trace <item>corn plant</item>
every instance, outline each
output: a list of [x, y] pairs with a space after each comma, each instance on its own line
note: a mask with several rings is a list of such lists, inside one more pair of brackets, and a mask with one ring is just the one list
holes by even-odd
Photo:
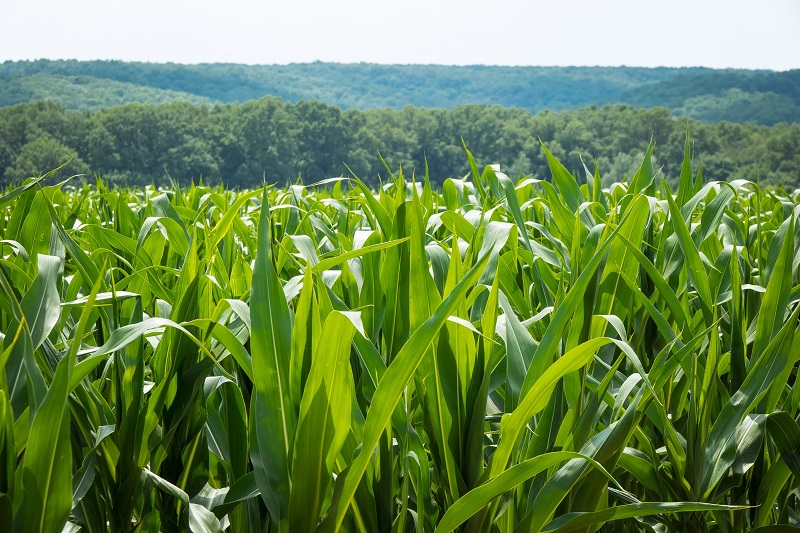
[[688, 137], [679, 183], [669, 186], [652, 165], [652, 146], [635, 174], [604, 190], [598, 168], [576, 177], [545, 150], [551, 179], [511, 178], [492, 165], [480, 168], [467, 149], [470, 173], [435, 190], [429, 179], [392, 172], [376, 191], [355, 177], [242, 191], [193, 184], [187, 188], [109, 189], [103, 182], [75, 187], [41, 175], [0, 196], [0, 525], [14, 531], [175, 532], [635, 531], [793, 531], [800, 520], [800, 388], [795, 389], [800, 348], [800, 191], [788, 192], [747, 181], [713, 182], [694, 169]]

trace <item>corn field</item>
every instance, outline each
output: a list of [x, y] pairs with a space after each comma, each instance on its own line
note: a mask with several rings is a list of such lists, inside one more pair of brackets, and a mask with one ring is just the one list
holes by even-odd
[[511, 179], [494, 166], [479, 167], [467, 150], [471, 173], [434, 189], [428, 179], [391, 172], [377, 191], [353, 177], [240, 192], [201, 185], [166, 190], [60, 185], [49, 175], [29, 180], [0, 198], [0, 529], [18, 532], [428, 532], [668, 532], [800, 531], [800, 387], [795, 388], [800, 350], [800, 190], [789, 193], [747, 181], [707, 182], [693, 164], [688, 138], [678, 187], [670, 188], [651, 163], [652, 146], [636, 173], [604, 190], [598, 169], [575, 177], [547, 152], [551, 180]]

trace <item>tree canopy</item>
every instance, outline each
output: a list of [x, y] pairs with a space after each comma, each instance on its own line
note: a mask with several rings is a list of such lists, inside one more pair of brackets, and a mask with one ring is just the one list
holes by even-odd
[[669, 180], [678, 180], [687, 129], [692, 135], [695, 160], [710, 179], [727, 180], [743, 178], [790, 186], [800, 185], [800, 123], [765, 126], [724, 122], [709, 124], [674, 116], [667, 108], [639, 109], [627, 105], [597, 106], [562, 112], [547, 111], [534, 115], [523, 109], [483, 105], [463, 105], [450, 110], [407, 107], [402, 109], [346, 110], [317, 101], [288, 102], [274, 96], [237, 104], [197, 105], [181, 102], [162, 104], [130, 104], [93, 112], [69, 110], [56, 103], [42, 101], [0, 109], [0, 178], [5, 185], [47, 171], [71, 159], [63, 172], [101, 175], [112, 182], [131, 184], [164, 183], [170, 178], [182, 182], [200, 179], [240, 187], [252, 187], [263, 181], [285, 183], [302, 178], [306, 183], [353, 172], [373, 185], [391, 169], [421, 175], [427, 170], [433, 183], [467, 174], [463, 143], [481, 160], [501, 164], [506, 173], [546, 177], [547, 162], [539, 140], [577, 176], [598, 165], [609, 180], [621, 180], [641, 158], [651, 140], [657, 145], [662, 174]]
[[766, 125], [796, 121], [800, 113], [800, 70], [784, 72], [695, 68], [586, 67], [533, 67], [398, 65], [316, 63], [281, 65], [202, 64], [194, 65], [138, 63], [115, 61], [59, 61], [40, 60], [0, 63], [0, 107], [48, 98], [74, 110], [95, 110], [132, 102], [153, 103], [184, 101], [195, 103], [221, 103], [242, 102], [270, 95], [295, 103], [304, 100], [317, 100], [346, 109], [402, 108], [410, 104], [418, 107], [450, 109], [466, 104], [494, 104], [525, 109], [534, 114], [547, 109], [559, 111], [597, 105], [625, 103], [644, 108], [665, 107], [679, 114], [706, 121], [755, 122]]

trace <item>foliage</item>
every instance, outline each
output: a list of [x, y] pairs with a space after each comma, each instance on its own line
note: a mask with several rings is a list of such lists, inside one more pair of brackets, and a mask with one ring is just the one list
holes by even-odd
[[33, 74], [28, 76], [3, 80], [0, 90], [0, 106], [7, 106], [37, 100], [47, 100], [59, 103], [70, 109], [83, 110], [94, 110], [136, 102], [144, 102], [157, 104], [175, 101], [185, 101], [197, 104], [212, 103], [212, 99], [186, 92], [176, 91], [87, 76], [56, 76], [45, 74]]
[[644, 84], [623, 94], [624, 101], [634, 105], [659, 105], [672, 108], [681, 106], [686, 100], [703, 96], [723, 96], [732, 89], [738, 89], [747, 93], [770, 93], [787, 97], [796, 105], [800, 105], [800, 93], [798, 89], [800, 82], [800, 69], [782, 72], [760, 71], [722, 70], [710, 75], [708, 73], [685, 71], [676, 76], [657, 84]]
[[[700, 120], [754, 121], [766, 125], [796, 121], [800, 99], [800, 70], [785, 72], [683, 68], [587, 67], [528, 67], [401, 65], [315, 63], [282, 65], [253, 65], [214, 64], [194, 65], [135, 63], [116, 61], [60, 61], [39, 60], [0, 63], [0, 107], [46, 98], [60, 103], [68, 108], [94, 110], [132, 102], [160, 103], [178, 100], [194, 102], [242, 102], [270, 95], [295, 103], [304, 100], [316, 100], [345, 109], [402, 108], [408, 106], [449, 109], [466, 104], [492, 104], [525, 109], [534, 114], [547, 109], [559, 111], [594, 105], [624, 103], [646, 108], [665, 107]], [[753, 100], [747, 109], [740, 108], [742, 100]], [[736, 96], [731, 90], [744, 92], [745, 96]]]
[[36, 176], [41, 173], [40, 169], [64, 166], [65, 171], [73, 174], [89, 174], [89, 166], [78, 157], [77, 153], [50, 136], [44, 135], [24, 144], [17, 155], [12, 166], [5, 170], [6, 180], [10, 182], [20, 182], [31, 176]]
[[740, 89], [729, 89], [722, 96], [710, 95], [699, 96], [685, 99], [681, 107], [674, 110], [676, 114], [692, 117], [699, 120], [710, 121], [718, 121], [723, 120], [736, 123], [752, 122], [766, 124], [776, 124], [780, 122], [800, 122], [800, 106], [796, 105], [788, 96], [776, 94], [772, 92], [758, 92], [754, 93], [746, 92]]
[[510, 178], [493, 166], [479, 167], [469, 151], [470, 176], [432, 188], [429, 178], [412, 182], [400, 170], [374, 191], [355, 178], [238, 192], [205, 185], [166, 189], [52, 185], [49, 176], [27, 181], [0, 198], [0, 521], [16, 531], [254, 531], [581, 531], [732, 532], [781, 524], [775, 531], [794, 531], [800, 470], [800, 396], [794, 386], [800, 353], [800, 191], [771, 190], [748, 181], [708, 182], [694, 166], [687, 137], [678, 186], [672, 191], [654, 169], [651, 146], [629, 178], [603, 189], [598, 171], [578, 180], [546, 149], [549, 180]]
[[513, 177], [547, 167], [547, 159], [539, 144], [541, 139], [572, 173], [582, 174], [584, 162], [591, 168], [597, 163], [608, 181], [620, 181], [646, 150], [648, 138], [658, 146], [665, 178], [674, 185], [678, 179], [686, 129], [695, 131], [695, 161], [710, 179], [725, 181], [745, 179], [786, 186], [800, 185], [800, 124], [769, 127], [723, 123], [712, 125], [672, 117], [667, 109], [638, 110], [629, 106], [592, 107], [559, 113], [543, 112], [533, 117], [527, 111], [496, 106], [462, 106], [449, 111], [407, 107], [401, 110], [343, 111], [316, 101], [293, 104], [274, 98], [265, 98], [240, 104], [197, 106], [182, 102], [160, 105], [130, 104], [90, 114], [68, 110], [51, 102], [39, 102], [0, 109], [0, 178], [8, 168], [5, 184], [45, 172], [65, 161], [43, 161], [37, 166], [18, 166], [16, 161], [24, 146], [42, 137], [51, 137], [75, 153], [94, 172], [112, 183], [142, 186], [149, 183], [168, 185], [171, 178], [183, 184], [202, 178], [205, 183], [224, 183], [229, 187], [252, 188], [263, 182], [286, 184], [302, 177], [307, 183], [354, 172], [376, 187], [378, 175], [387, 176], [384, 161], [392, 168], [403, 167], [407, 173], [423, 174], [426, 168], [439, 188], [447, 177], [462, 177], [468, 169], [463, 158], [462, 137], [473, 149], [476, 158], [500, 164]]

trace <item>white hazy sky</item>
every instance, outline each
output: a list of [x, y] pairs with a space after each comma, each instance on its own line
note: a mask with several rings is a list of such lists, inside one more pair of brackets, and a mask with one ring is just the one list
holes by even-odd
[[408, 0], [401, 2], [355, 0], [321, 1], [299, 0], [244, 1], [179, 0], [0, 0], [0, 60], [41, 59], [116, 59], [136, 61], [197, 63], [218, 62], [265, 64], [316, 61], [402, 63], [528, 65], [693, 66], [785, 69], [800, 68], [800, 0], [688, 0], [532, 1], [510, 0]]

